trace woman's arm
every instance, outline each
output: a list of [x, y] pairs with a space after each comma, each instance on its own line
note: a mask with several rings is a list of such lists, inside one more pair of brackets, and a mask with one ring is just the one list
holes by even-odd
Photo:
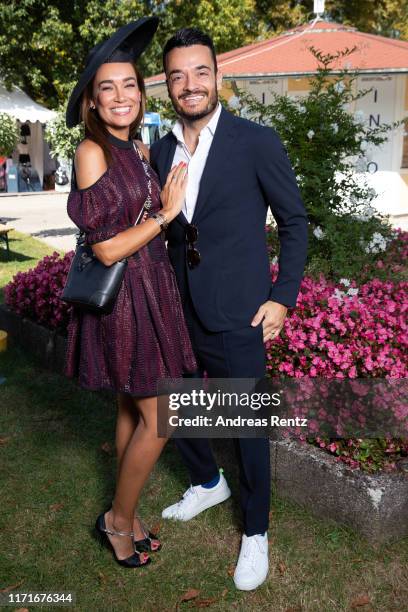
[[[144, 246], [161, 232], [159, 224], [153, 219], [149, 219], [142, 223], [128, 229], [105, 241], [91, 245], [96, 256], [103, 264], [108, 266], [131, 255]], [[85, 140], [79, 145], [75, 157], [75, 166], [78, 189], [85, 189], [93, 185], [106, 171], [107, 167], [103, 152], [100, 146], [89, 140]], [[180, 163], [171, 170], [161, 196], [163, 207], [161, 212], [165, 215], [167, 222], [172, 221], [182, 208], [187, 182], [187, 169], [185, 164]]]
[[75, 175], [78, 189], [86, 189], [92, 186], [107, 170], [107, 165], [102, 148], [96, 143], [90, 140], [86, 139], [81, 142], [76, 151], [74, 160], [75, 168]]

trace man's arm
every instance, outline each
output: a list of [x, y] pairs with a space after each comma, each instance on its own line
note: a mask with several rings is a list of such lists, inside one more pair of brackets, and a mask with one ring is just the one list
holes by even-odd
[[295, 306], [306, 260], [308, 236], [306, 212], [287, 153], [277, 133], [272, 128], [265, 128], [261, 133], [257, 143], [256, 160], [256, 170], [258, 179], [265, 198], [277, 223], [280, 244], [279, 263], [279, 273], [270, 293], [270, 300], [277, 302], [288, 307]]
[[277, 133], [272, 129], [266, 128], [261, 133], [255, 154], [256, 158], [256, 170], [258, 179], [265, 198], [277, 223], [280, 245], [278, 277], [271, 288], [268, 301], [260, 306], [252, 321], [252, 325], [256, 326], [262, 322], [263, 328], [263, 337], [265, 342], [278, 336], [283, 326], [287, 311], [287, 307], [295, 306], [306, 260], [308, 236], [307, 225], [307, 215], [286, 150], [283, 146]]

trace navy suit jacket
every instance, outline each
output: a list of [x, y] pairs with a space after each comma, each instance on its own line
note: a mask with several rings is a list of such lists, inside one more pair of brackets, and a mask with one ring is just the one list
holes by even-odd
[[[216, 129], [201, 180], [199, 192], [192, 222], [198, 229], [198, 240], [195, 246], [201, 254], [201, 262], [195, 269], [189, 269], [186, 262], [185, 216], [182, 212], [171, 223], [167, 232], [169, 256], [175, 271], [182, 300], [189, 291], [198, 316], [205, 327], [214, 332], [231, 330], [249, 326], [260, 305], [269, 299], [290, 307], [295, 306], [306, 258], [307, 246], [307, 216], [287, 153], [276, 132], [272, 129], [235, 116], [223, 108]], [[150, 147], [151, 162], [163, 186], [171, 168], [177, 142], [175, 137], [171, 132]], [[277, 223], [280, 242], [279, 273], [276, 281], [272, 286], [266, 239], [265, 226], [268, 205]]]

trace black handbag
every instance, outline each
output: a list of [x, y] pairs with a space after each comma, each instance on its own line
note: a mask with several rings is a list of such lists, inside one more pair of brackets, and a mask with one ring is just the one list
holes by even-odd
[[[106, 266], [98, 260], [90, 246], [85, 244], [85, 232], [79, 232], [76, 249], [67, 277], [64, 289], [61, 295], [62, 300], [78, 308], [102, 314], [108, 314], [112, 311], [121, 286], [127, 265], [127, 259], [120, 260], [110, 266]], [[149, 194], [142, 208], [134, 225], [137, 225], [144, 215], [151, 207], [151, 188], [150, 181], [148, 181]], [[135, 147], [140, 157], [140, 151]]]
[[120, 288], [127, 265], [127, 258], [106, 267], [94, 254], [91, 247], [85, 244], [85, 236], [82, 232], [78, 237], [76, 250], [68, 274], [65, 286], [61, 295], [62, 300], [79, 308], [103, 314], [111, 313]]

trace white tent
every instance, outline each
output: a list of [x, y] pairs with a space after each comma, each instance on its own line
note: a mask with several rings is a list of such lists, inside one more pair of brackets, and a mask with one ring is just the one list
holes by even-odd
[[0, 82], [0, 112], [6, 113], [12, 116], [21, 123], [29, 122], [31, 135], [28, 145], [28, 153], [30, 157], [32, 167], [37, 171], [41, 183], [42, 183], [44, 174], [44, 148], [43, 129], [42, 125], [56, 116], [56, 113], [42, 106], [34, 101], [23, 91], [18, 86], [13, 86], [10, 92], [7, 90], [3, 83]]
[[56, 113], [46, 108], [35, 102], [23, 91], [18, 86], [13, 86], [11, 91], [7, 90], [4, 85], [0, 81], [0, 112], [4, 112], [11, 115], [22, 123], [28, 121], [32, 123], [39, 122], [43, 124], [55, 117]]

